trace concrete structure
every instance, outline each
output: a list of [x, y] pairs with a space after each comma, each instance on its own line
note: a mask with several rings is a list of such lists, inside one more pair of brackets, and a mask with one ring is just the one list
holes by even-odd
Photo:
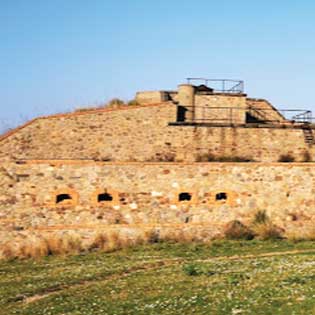
[[177, 91], [139, 92], [136, 96], [139, 105], [64, 114], [38, 118], [0, 137], [0, 224], [2, 231], [21, 229], [82, 229], [121, 224], [128, 225], [206, 225], [208, 229], [220, 227], [232, 220], [250, 221], [257, 210], [266, 210], [274, 222], [285, 230], [315, 220], [315, 182], [313, 125], [308, 122], [309, 113], [298, 113], [295, 120], [287, 119], [266, 100], [249, 98], [242, 91], [234, 89], [219, 91], [203, 85], [183, 84]]

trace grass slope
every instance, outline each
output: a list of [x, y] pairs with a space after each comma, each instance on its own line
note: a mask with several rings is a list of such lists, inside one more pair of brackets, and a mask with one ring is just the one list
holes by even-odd
[[285, 241], [218, 241], [208, 245], [193, 245], [160, 243], [123, 250], [111, 253], [91, 253], [84, 255], [68, 257], [50, 257], [37, 261], [32, 260], [4, 262], [0, 262], [0, 314], [50, 315], [57, 314], [160, 314], [281, 314], [315, 314], [315, 243], [311, 242], [294, 243]]

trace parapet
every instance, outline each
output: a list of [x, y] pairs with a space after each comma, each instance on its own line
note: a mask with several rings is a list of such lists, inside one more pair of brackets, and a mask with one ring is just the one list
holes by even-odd
[[136, 95], [135, 99], [138, 104], [144, 105], [161, 103], [170, 100], [168, 93], [165, 91], [144, 91], [140, 92], [137, 92]]

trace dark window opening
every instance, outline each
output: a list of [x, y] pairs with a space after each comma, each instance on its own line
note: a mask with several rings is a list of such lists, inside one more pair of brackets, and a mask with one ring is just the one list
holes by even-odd
[[60, 194], [56, 196], [56, 202], [57, 204], [62, 202], [66, 200], [72, 200], [72, 197], [68, 194]]
[[216, 196], [216, 200], [227, 200], [227, 193], [221, 192], [222, 193], [217, 193]]
[[186, 114], [187, 110], [186, 108], [182, 106], [178, 106], [177, 109], [177, 122], [184, 122], [186, 119]]
[[102, 193], [98, 195], [98, 202], [105, 202], [112, 201], [113, 199], [113, 198], [110, 194], [106, 193]]
[[246, 123], [264, 123], [264, 121], [257, 118], [250, 114], [251, 113], [246, 112]]
[[193, 196], [189, 193], [185, 192], [181, 193], [180, 192], [178, 200], [181, 201], [191, 201], [192, 197]]

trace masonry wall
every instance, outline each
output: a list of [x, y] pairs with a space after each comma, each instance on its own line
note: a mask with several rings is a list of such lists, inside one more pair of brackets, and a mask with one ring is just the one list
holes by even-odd
[[[315, 167], [305, 163], [295, 163], [288, 165], [284, 163], [267, 164], [263, 163], [142, 163], [125, 164], [121, 163], [97, 163], [76, 161], [65, 163], [53, 162], [34, 162], [22, 165], [7, 163], [1, 165], [0, 190], [0, 226], [4, 229], [24, 229], [73, 228], [96, 227], [102, 225], [147, 225], [180, 224], [184, 225], [205, 224], [213, 228], [222, 227], [229, 221], [237, 219], [245, 223], [251, 221], [258, 210], [265, 210], [275, 224], [284, 229], [302, 226], [307, 223], [313, 223], [315, 218]], [[56, 197], [60, 194], [68, 194], [73, 197], [73, 201], [56, 204]], [[104, 192], [108, 193], [114, 198], [110, 201], [97, 202], [97, 196]], [[179, 201], [180, 193], [190, 193], [191, 200]], [[218, 194], [225, 194], [226, 198], [218, 200]]]
[[[273, 121], [275, 123], [279, 123], [279, 122], [283, 123], [285, 122], [285, 118], [273, 107], [271, 103], [266, 100], [262, 99], [258, 99], [248, 98], [246, 100], [246, 106], [254, 110], [250, 110], [250, 113], [260, 119]], [[255, 111], [255, 110], [255, 109], [259, 111]]]
[[202, 94], [195, 94], [195, 119], [197, 122], [210, 121], [217, 123], [223, 123], [227, 124], [231, 123], [236, 124], [244, 124], [245, 122], [246, 97], [245, 95], [231, 95], [209, 94], [208, 95]]
[[114, 110], [101, 110], [82, 113], [67, 114], [37, 119], [25, 126], [0, 139], [0, 160], [49, 159], [58, 159], [62, 160], [75, 159], [107, 161], [196, 161], [202, 155], [245, 157], [255, 161], [277, 161], [281, 155], [290, 154], [298, 161], [303, 161], [306, 157], [314, 159], [314, 145], [309, 146], [305, 142], [302, 129], [277, 128], [261, 128], [223, 127], [169, 126], [169, 122], [176, 122], [176, 106], [171, 103], [163, 103], [158, 105], [131, 107]]
[[157, 106], [126, 107], [116, 110], [95, 111], [61, 115], [36, 120], [29, 125], [1, 141], [0, 142], [0, 158], [5, 158], [9, 156], [16, 159], [84, 159], [107, 160], [121, 160], [126, 161], [154, 159], [157, 152], [161, 152], [168, 147], [165, 143], [169, 137], [165, 129], [169, 121], [175, 120], [176, 114], [176, 106], [168, 103]]

